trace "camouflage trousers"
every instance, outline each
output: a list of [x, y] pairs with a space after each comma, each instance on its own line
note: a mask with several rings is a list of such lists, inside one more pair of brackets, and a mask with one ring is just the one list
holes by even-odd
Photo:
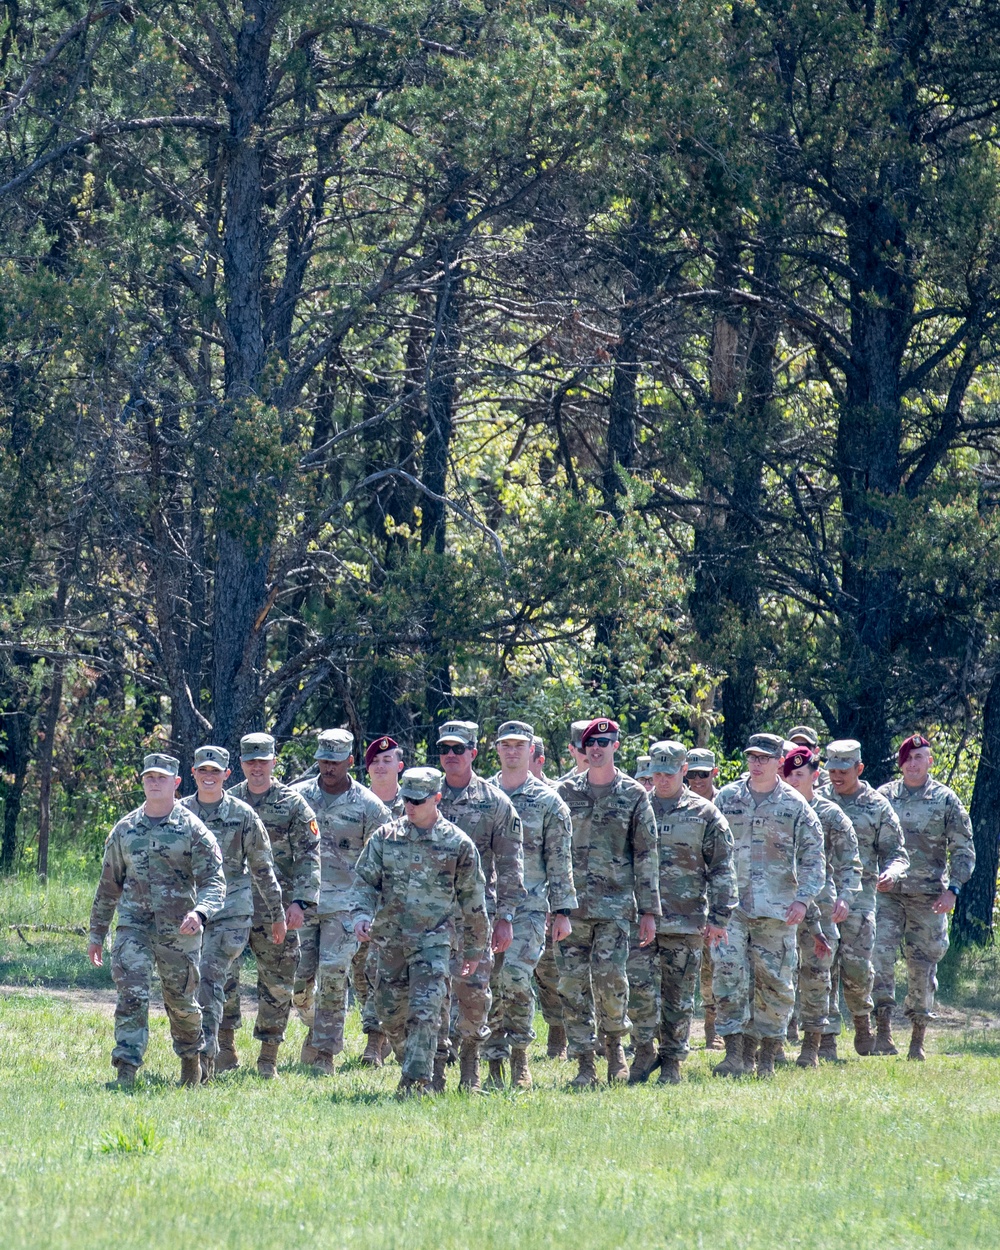
[[412, 1080], [430, 1081], [448, 992], [450, 944], [412, 946], [399, 942], [379, 946], [377, 954], [375, 998], [378, 1016], [396, 1054], [402, 1054], [402, 1076]]
[[[352, 967], [352, 976], [356, 995], [360, 999], [362, 1027], [365, 1033], [382, 1032], [376, 1004], [375, 991], [377, 976], [377, 950], [371, 943], [362, 944]], [[357, 977], [356, 968], [359, 957], [363, 954], [365, 958], [362, 975]], [[359, 993], [359, 986], [364, 988]]]
[[248, 917], [231, 920], [209, 921], [204, 930], [200, 964], [201, 978], [198, 990], [198, 1001], [202, 1009], [203, 1021], [204, 1053], [210, 1056], [218, 1055], [218, 1034], [225, 1007], [226, 983], [234, 963], [244, 951], [249, 937], [251, 921]]
[[874, 951], [874, 1002], [876, 1008], [895, 1004], [895, 960], [903, 943], [908, 975], [908, 990], [904, 1007], [906, 1015], [912, 1019], [925, 1019], [932, 1016], [937, 983], [936, 966], [948, 949], [948, 914], [938, 915], [931, 910], [936, 895], [913, 895], [885, 893], [877, 896], [877, 914]]
[[875, 933], [875, 913], [852, 910], [839, 926], [840, 938], [831, 969], [831, 985], [828, 1023], [823, 1032], [829, 1034], [839, 1034], [841, 1030], [840, 993], [842, 987], [846, 1009], [852, 1016], [869, 1014], [874, 1008], [872, 993], [875, 972], [872, 961]]
[[468, 978], [460, 978], [460, 971], [464, 958], [461, 933], [452, 951], [450, 979], [442, 1024], [444, 1036], [460, 1041], [484, 1041], [491, 1035], [488, 1022], [492, 1004], [491, 979], [495, 956], [489, 944], [474, 973]]
[[482, 1049], [486, 1059], [507, 1059], [512, 1048], [525, 1048], [537, 1037], [533, 1028], [534, 1006], [532, 976], [543, 951], [545, 934], [545, 913], [537, 911], [514, 913], [513, 939], [508, 951], [496, 954], [491, 982], [492, 1005], [488, 1021], [490, 1036]]
[[717, 1030], [720, 1036], [747, 1031], [751, 1018], [750, 989], [753, 985], [753, 1032], [760, 1037], [784, 1037], [794, 1004], [794, 988], [793, 977], [796, 964], [796, 930], [781, 920], [749, 917], [741, 908], [736, 908], [729, 922], [726, 939], [713, 949], [713, 982], [717, 1012]]
[[701, 964], [704, 940], [700, 934], [657, 934], [656, 941], [644, 949], [636, 945], [630, 951], [627, 968], [629, 990], [628, 1013], [632, 1023], [631, 1033], [635, 1043], [650, 1043], [659, 1034], [659, 1054], [663, 1059], [682, 1060], [689, 1052], [689, 1034]]
[[[284, 1042], [300, 951], [299, 931], [289, 931], [283, 943], [277, 946], [271, 942], [271, 927], [268, 921], [255, 916], [250, 932], [249, 944], [257, 963], [258, 1010], [254, 1032], [256, 1040], [278, 1043]], [[240, 1029], [242, 1022], [239, 994], [240, 964], [238, 960], [233, 964], [225, 985], [225, 1007], [221, 1027], [225, 1029]]]
[[713, 987], [713, 969], [711, 949], [706, 940], [703, 939], [702, 955], [700, 977], [700, 988], [703, 1007], [707, 1010], [715, 1007], [715, 1001]]
[[798, 969], [795, 1013], [803, 1032], [828, 1032], [831, 992], [831, 970], [840, 940], [839, 927], [831, 920], [832, 904], [819, 904], [818, 928], [831, 949], [830, 955], [816, 955], [814, 934], [804, 922], [797, 927]]
[[563, 1008], [563, 1020], [567, 1035], [569, 1054], [573, 1056], [596, 1051], [598, 1027], [615, 1040], [631, 1028], [627, 1012], [629, 989], [626, 969], [629, 951], [629, 923], [625, 920], [582, 920], [574, 918], [572, 934], [557, 945], [555, 957], [559, 973], [559, 993]]
[[321, 1054], [336, 1055], [343, 1051], [347, 996], [348, 975], [359, 946], [348, 911], [340, 911], [318, 916], [311, 910], [300, 932], [301, 949], [293, 991], [293, 1004], [300, 1017], [309, 1029], [308, 1042]]
[[534, 970], [534, 983], [539, 1006], [547, 1026], [562, 1025], [563, 1019], [562, 1005], [558, 991], [558, 969], [556, 964], [551, 933], [551, 920], [547, 916], [543, 952]]
[[154, 966], [159, 976], [175, 1053], [182, 1057], [193, 1057], [202, 1051], [202, 1013], [197, 1001], [199, 978], [199, 959], [202, 935], [160, 935], [146, 928], [118, 926], [111, 957], [111, 970], [117, 993], [114, 1028], [116, 1038], [111, 1060], [116, 1067], [121, 1061], [136, 1066], [141, 1065], [148, 1043], [149, 1032], [148, 1023], [150, 988]]

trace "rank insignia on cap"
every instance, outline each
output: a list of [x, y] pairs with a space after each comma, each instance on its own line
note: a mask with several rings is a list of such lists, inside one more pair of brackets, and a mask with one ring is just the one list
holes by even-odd
[[388, 750], [390, 745], [388, 737], [383, 737], [379, 742], [378, 746], [380, 751]]

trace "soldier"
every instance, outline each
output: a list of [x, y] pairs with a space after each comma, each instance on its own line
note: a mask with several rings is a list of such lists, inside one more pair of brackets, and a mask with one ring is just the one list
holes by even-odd
[[875, 1001], [881, 1034], [884, 1020], [890, 1053], [895, 1053], [888, 1024], [895, 1001], [895, 957], [903, 941], [909, 981], [904, 1011], [912, 1025], [908, 1059], [922, 1061], [925, 1057], [923, 1046], [928, 1019], [933, 1016], [937, 964], [948, 949], [948, 915], [953, 911], [960, 888], [970, 879], [976, 862], [970, 816], [954, 791], [929, 776], [933, 760], [930, 741], [918, 733], [905, 739], [898, 749], [898, 762], [904, 777], [879, 788], [890, 801], [902, 827], [911, 866], [902, 878], [879, 884], [875, 947]]
[[570, 913], [577, 905], [572, 872], [572, 825], [568, 808], [551, 787], [538, 780], [530, 771], [531, 744], [534, 740], [533, 727], [523, 722], [507, 721], [498, 728], [495, 746], [501, 761], [501, 771], [489, 780], [509, 797], [517, 812], [522, 826], [525, 896], [515, 909], [512, 944], [506, 952], [497, 955], [491, 983], [493, 1002], [489, 1018], [490, 1036], [482, 1049], [489, 1062], [489, 1086], [503, 1089], [503, 1065], [509, 1056], [512, 1088], [531, 1089], [532, 1081], [526, 1049], [534, 1038], [532, 977], [544, 946], [547, 913], [551, 915], [550, 927], [553, 942], [560, 942], [571, 933]]
[[588, 767], [587, 755], [582, 745], [581, 736], [584, 731], [591, 722], [587, 720], [579, 720], [571, 722], [568, 749], [574, 764], [573, 769], [557, 778], [554, 784], [558, 784], [563, 781], [586, 772]]
[[315, 814], [320, 834], [320, 886], [318, 907], [310, 909], [300, 934], [301, 948], [292, 1001], [309, 1030], [302, 1047], [301, 1060], [320, 1075], [332, 1075], [334, 1057], [343, 1051], [348, 972], [356, 955], [355, 981], [363, 980], [366, 949], [357, 942], [350, 913], [354, 864], [373, 831], [391, 819], [389, 810], [371, 790], [351, 778], [350, 771], [354, 761], [352, 733], [338, 727], [320, 732], [315, 755], [320, 775], [294, 786]]
[[[355, 933], [362, 943], [371, 940], [377, 950], [377, 1009], [395, 1049], [402, 1051], [402, 1074], [397, 1093], [401, 1097], [428, 1092], [447, 991], [451, 950], [456, 945], [464, 951], [459, 976], [472, 976], [488, 945], [490, 930], [485, 904], [485, 884], [478, 853], [470, 838], [440, 816], [443, 776], [434, 768], [412, 768], [403, 773], [400, 785], [407, 815], [384, 826], [371, 837], [356, 864], [352, 909]], [[458, 941], [455, 919], [461, 913], [463, 933]]]
[[201, 1055], [201, 1081], [210, 1081], [214, 1075], [219, 1029], [225, 1002], [225, 983], [233, 964], [247, 945], [254, 910], [253, 887], [258, 892], [270, 926], [271, 942], [280, 946], [287, 934], [280, 887], [275, 876], [269, 838], [257, 815], [249, 805], [224, 792], [224, 782], [230, 775], [228, 750], [208, 744], [195, 750], [192, 772], [198, 791], [180, 802], [212, 831], [220, 846], [226, 880], [225, 906], [206, 923], [202, 944], [198, 996], [203, 1016], [204, 1049]]
[[546, 760], [544, 742], [541, 737], [533, 734], [530, 751], [529, 770], [534, 778], [548, 785], [548, 780], [545, 775], [544, 770]]
[[400, 818], [404, 813], [403, 799], [399, 791], [399, 779], [404, 767], [402, 750], [396, 740], [388, 736], [383, 736], [371, 742], [366, 751], [364, 760], [371, 790], [389, 810], [393, 818]]
[[223, 906], [226, 886], [220, 849], [214, 835], [189, 811], [174, 800], [179, 780], [179, 760], [163, 753], [145, 755], [141, 777], [146, 802], [116, 823], [105, 844], [101, 876], [91, 912], [88, 957], [94, 967], [103, 966], [103, 945], [117, 906], [118, 922], [112, 954], [112, 975], [117, 988], [113, 1063], [120, 1086], [132, 1087], [147, 1046], [150, 984], [154, 965], [159, 975], [175, 1053], [181, 1057], [181, 1084], [195, 1086], [201, 1082], [200, 1055], [203, 1047], [202, 1014], [197, 999], [199, 957], [204, 926]]
[[639, 945], [649, 946], [656, 938], [656, 921], [660, 914], [656, 828], [650, 800], [643, 787], [616, 767], [614, 757], [619, 745], [619, 725], [604, 716], [592, 721], [580, 736], [589, 761], [587, 772], [558, 784], [557, 792], [569, 808], [573, 826], [573, 874], [579, 905], [572, 914], [573, 932], [556, 947], [559, 987], [570, 1054], [578, 1059], [578, 1072], [571, 1084], [580, 1088], [597, 1084], [595, 1053], [599, 1026], [605, 1032], [609, 1083], [629, 1078], [621, 1037], [631, 1027], [627, 1012], [629, 989], [626, 968], [629, 951], [629, 925], [640, 912]]
[[819, 1059], [837, 1061], [836, 1034], [830, 1030], [831, 970], [840, 939], [839, 925], [846, 920], [861, 886], [862, 868], [856, 833], [843, 809], [824, 796], [813, 792], [819, 769], [819, 759], [809, 747], [799, 746], [783, 762], [782, 770], [786, 782], [799, 792], [815, 811], [823, 828], [826, 875], [824, 887], [810, 905], [806, 920], [798, 929], [798, 983], [803, 1039], [801, 1052], [796, 1062], [801, 1067], [817, 1067]]
[[636, 759], [636, 767], [634, 775], [635, 779], [640, 782], [647, 793], [652, 793], [654, 786], [650, 769], [651, 755], [639, 755]]
[[745, 750], [749, 775], [722, 788], [715, 803], [730, 825], [735, 841], [739, 901], [729, 925], [727, 938], [713, 949], [713, 978], [718, 1016], [718, 1032], [725, 1039], [726, 1059], [713, 1070], [718, 1076], [736, 1076], [753, 1071], [753, 1059], [745, 1063], [743, 1034], [750, 1020], [749, 988], [752, 980], [755, 995], [754, 1031], [762, 1039], [758, 1076], [773, 1076], [775, 1054], [785, 1033], [794, 1003], [793, 971], [796, 953], [796, 928], [804, 919], [809, 902], [821, 891], [825, 880], [822, 828], [818, 818], [802, 797], [778, 776], [784, 754], [783, 739], [773, 734], [752, 735]]
[[[629, 1007], [636, 1050], [628, 1083], [644, 1083], [659, 1064], [659, 1083], [680, 1083], [680, 1064], [689, 1052], [690, 1025], [704, 941], [711, 947], [725, 938], [728, 921], [737, 900], [733, 837], [725, 819], [712, 804], [683, 786], [688, 753], [682, 743], [662, 740], [652, 745], [650, 766], [654, 787], [651, 799], [657, 830], [661, 915], [657, 922], [655, 943], [631, 950], [628, 963]], [[658, 1053], [653, 1040], [658, 1031], [660, 1040]]]
[[[492, 941], [473, 974], [458, 980], [456, 989], [457, 1009], [457, 1029], [461, 1044], [460, 1087], [470, 1091], [480, 1091], [479, 1062], [480, 1045], [489, 1035], [488, 1020], [491, 1003], [490, 981], [494, 954], [505, 953], [512, 941], [514, 912], [524, 895], [522, 833], [518, 814], [506, 795], [473, 772], [472, 765], [477, 756], [478, 724], [466, 721], [449, 721], [440, 728], [437, 741], [440, 763], [446, 779], [440, 814], [471, 837], [480, 855], [486, 882], [486, 902], [492, 925]], [[455, 954], [456, 966], [464, 960], [460, 947]]]
[[[854, 1048], [859, 1055], [896, 1052], [878, 1048], [869, 1028], [874, 977], [873, 959], [877, 883], [898, 881], [906, 872], [910, 861], [903, 844], [903, 832], [889, 799], [860, 779], [864, 769], [859, 741], [851, 739], [833, 741], [827, 746], [825, 763], [831, 786], [822, 793], [839, 805], [851, 820], [856, 833], [862, 865], [861, 888], [847, 917], [839, 923], [840, 939], [831, 970], [830, 1007], [828, 1029], [837, 1034], [840, 1028], [840, 987], [854, 1023]], [[887, 1011], [884, 1027], [880, 1026], [880, 1044], [887, 1035], [891, 1044]]]
[[[713, 802], [718, 791], [714, 783], [719, 773], [714, 754], [711, 750], [696, 747], [688, 752], [686, 783], [689, 789], [705, 800]], [[700, 979], [700, 985], [704, 1011], [705, 1043], [706, 1050], [720, 1050], [723, 1044], [716, 1034], [716, 1009], [713, 991], [711, 950], [706, 941], [703, 945]]]
[[[258, 1074], [266, 1080], [275, 1077], [278, 1049], [285, 1036], [300, 951], [299, 934], [308, 911], [317, 905], [320, 879], [319, 831], [315, 815], [303, 797], [293, 788], [272, 779], [276, 761], [274, 737], [265, 733], [252, 733], [241, 738], [241, 764], [246, 780], [226, 792], [251, 805], [263, 824], [270, 838], [275, 874], [281, 887], [287, 930], [284, 942], [277, 946], [270, 941], [266, 907], [259, 893], [254, 889], [254, 913], [249, 943], [258, 967], [258, 1011], [253, 1036], [262, 1043], [257, 1063]], [[215, 1071], [223, 1071], [238, 1066], [234, 1035], [240, 1024], [238, 963], [226, 983], [226, 1001]]]

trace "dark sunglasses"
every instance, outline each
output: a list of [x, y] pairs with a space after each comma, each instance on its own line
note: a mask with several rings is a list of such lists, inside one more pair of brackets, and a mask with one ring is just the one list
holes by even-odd
[[439, 755], [447, 755], [450, 753], [460, 756], [464, 755], [468, 749], [466, 745], [462, 744], [454, 744], [444, 743], [438, 745], [438, 751]]
[[710, 771], [706, 770], [694, 770], [688, 769], [687, 777], [704, 779], [710, 776]]
[[589, 737], [584, 747], [588, 749], [591, 745], [595, 745], [601, 748], [606, 748], [613, 744], [616, 740], [615, 738], [599, 737]]

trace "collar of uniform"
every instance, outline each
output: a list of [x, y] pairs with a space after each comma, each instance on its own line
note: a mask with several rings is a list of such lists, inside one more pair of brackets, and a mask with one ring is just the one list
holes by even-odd
[[[223, 790], [222, 797], [213, 814], [223, 818], [227, 817], [232, 803], [232, 796]], [[205, 810], [206, 805], [202, 804], [196, 791], [193, 797], [197, 808], [199, 812]]]
[[[611, 785], [611, 793], [621, 790], [625, 781], [635, 781], [636, 785], [641, 787], [641, 783], [630, 777], [616, 766], [615, 771], [615, 775], [610, 783], [598, 783], [604, 786]], [[587, 788], [593, 793], [593, 787], [590, 780], [590, 769], [586, 773], [582, 775]]]
[[152, 822], [155, 821], [159, 825], [165, 823], [177, 823], [180, 817], [178, 811], [179, 803], [176, 799], [170, 812], [163, 817], [149, 817], [146, 812], [144, 803], [138, 810], [141, 818], [153, 827]]

